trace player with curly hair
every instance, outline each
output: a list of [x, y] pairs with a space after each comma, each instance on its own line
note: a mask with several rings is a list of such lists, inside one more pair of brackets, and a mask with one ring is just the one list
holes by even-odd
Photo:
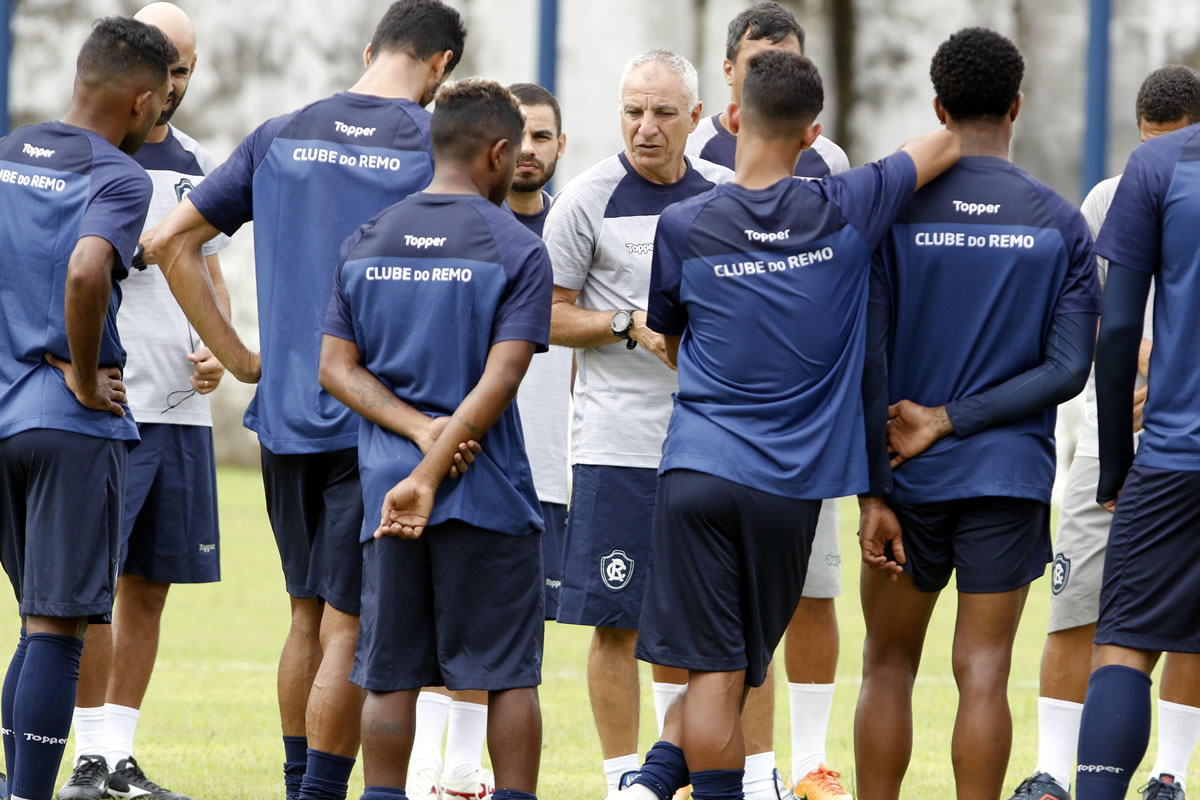
[[1049, 502], [1055, 467], [1055, 406], [1082, 391], [1091, 366], [1100, 291], [1088, 228], [1078, 209], [1009, 161], [1009, 145], [1022, 98], [1023, 57], [1011, 40], [984, 28], [968, 28], [955, 33], [938, 48], [931, 65], [937, 118], [961, 137], [963, 157], [956, 166], [916, 194], [881, 244], [872, 287], [867, 361], [886, 365], [888, 408], [867, 411], [881, 420], [884, 416], [894, 484], [887, 496], [861, 499], [862, 598], [867, 634], [855, 732], [859, 800], [893, 800], [898, 797], [912, 750], [912, 691], [931, 614], [941, 591], [957, 571], [958, 619], [953, 645], [953, 670], [960, 694], [953, 738], [954, 769], [958, 798], [999, 797], [1009, 758], [1012, 725], [1007, 689], [1014, 637], [1031, 581], [1042, 575], [1051, 555]]

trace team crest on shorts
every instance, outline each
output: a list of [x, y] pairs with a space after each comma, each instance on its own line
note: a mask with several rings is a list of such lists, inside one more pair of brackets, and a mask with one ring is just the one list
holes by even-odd
[[635, 560], [629, 556], [624, 550], [614, 549], [608, 554], [602, 557], [600, 567], [601, 579], [608, 590], [615, 592], [622, 591], [630, 583], [635, 565]]
[[1052, 566], [1052, 593], [1057, 596], [1065, 587], [1069, 578], [1071, 567], [1070, 559], [1060, 552], [1055, 557]]

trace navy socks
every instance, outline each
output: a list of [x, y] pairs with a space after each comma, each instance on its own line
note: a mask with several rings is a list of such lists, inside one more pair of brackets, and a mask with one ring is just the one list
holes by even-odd
[[710, 770], [689, 773], [692, 786], [692, 793], [694, 800], [743, 800], [744, 796], [743, 792], [744, 768], [735, 770]]
[[17, 685], [25, 658], [26, 648], [26, 632], [23, 627], [20, 632], [20, 639], [12, 658], [3, 685], [3, 690], [0, 694], [0, 718], [3, 729], [3, 744], [7, 774], [12, 775], [15, 759], [16, 740], [13, 717]]
[[671, 800], [675, 792], [689, 782], [689, 774], [683, 751], [675, 745], [665, 741], [658, 741], [647, 754], [644, 763], [633, 782], [648, 787], [659, 800]]
[[503, 788], [495, 791], [492, 796], [493, 800], [537, 800], [536, 795], [512, 789]]
[[[24, 638], [25, 654], [12, 701], [12, 730], [17, 733], [9, 786], [13, 796], [26, 798], [53, 797], [55, 790], [55, 781], [71, 726], [83, 641], [77, 638], [46, 633], [33, 633]], [[6, 680], [6, 698], [10, 680]]]
[[324, 752], [309, 748], [307, 756], [307, 768], [303, 778], [299, 796], [303, 800], [345, 800], [348, 790], [348, 781], [355, 763], [355, 759]]
[[1143, 672], [1125, 666], [1111, 665], [1096, 670], [1091, 676], [1081, 721], [1074, 796], [1091, 800], [1120, 800], [1125, 797], [1134, 771], [1144, 756], [1149, 742], [1151, 722], [1151, 678]]
[[298, 800], [303, 779], [307, 766], [307, 756], [308, 746], [306, 736], [288, 736], [283, 737], [285, 755], [284, 770], [284, 776], [286, 800]]
[[404, 789], [400, 788], [373, 786], [366, 786], [360, 800], [408, 800]]

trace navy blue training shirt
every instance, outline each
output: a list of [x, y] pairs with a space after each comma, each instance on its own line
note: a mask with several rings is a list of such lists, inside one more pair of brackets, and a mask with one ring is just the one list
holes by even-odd
[[1139, 146], [1131, 155], [1096, 244], [1096, 252], [1112, 264], [1154, 275], [1155, 285], [1153, 317], [1154, 346], [1149, 364], [1154, 383], [1144, 408], [1143, 431], [1134, 461], [1152, 468], [1185, 471], [1200, 471], [1200, 344], [1195, 322], [1200, 288], [1200, 125], [1193, 125], [1178, 131], [1156, 137]]
[[[547, 350], [553, 275], [543, 241], [505, 211], [480, 196], [420, 193], [382, 212], [345, 243], [325, 324], [325, 333], [357, 343], [364, 366], [405, 402], [428, 416], [451, 415], [481, 378], [491, 346], [503, 340], [525, 340]], [[483, 450], [464, 477], [446, 480], [439, 489], [429, 525], [455, 519], [504, 534], [523, 535], [542, 531], [542, 515], [526, 453], [516, 404], [510, 405], [480, 443]], [[367, 541], [375, 530], [386, 491], [411, 473], [423, 456], [414, 442], [361, 418], [358, 444], [365, 513], [361, 540]]]
[[513, 216], [528, 229], [540, 238], [542, 237], [545, 221], [548, 215], [554, 199], [548, 193], [543, 190], [542, 195], [543, 205], [541, 211], [535, 214], [525, 214], [514, 211], [510, 208], [509, 209]]
[[69, 260], [79, 238], [100, 236], [111, 244], [115, 253], [111, 294], [100, 345], [99, 366], [124, 367], [126, 355], [118, 335], [116, 317], [121, 295], [118, 281], [127, 276], [129, 263], [141, 233], [152, 192], [151, 179], [137, 163], [98, 134], [61, 122], [45, 122], [19, 128], [0, 141], [0, 351], [0, 439], [36, 428], [56, 429], [105, 438], [137, 441], [138, 434], [131, 414], [121, 417], [82, 406], [67, 387], [63, 373], [43, 360], [46, 353], [70, 361], [65, 318], [65, 290]]
[[[889, 403], [907, 399], [932, 408], [975, 395], [1042, 364], [1053, 315], [1100, 312], [1100, 296], [1090, 233], [1081, 214], [1057, 193], [1005, 159], [969, 155], [917, 193], [889, 232], [880, 250], [871, 301], [890, 305], [891, 329], [888, 350]], [[924, 503], [979, 496], [1011, 496], [1049, 502], [1055, 469], [1054, 406], [1035, 414], [960, 438], [950, 435], [895, 470], [893, 496], [903, 503]]]
[[232, 155], [189, 194], [189, 199], [210, 223], [228, 235], [250, 220], [255, 220], [255, 254], [262, 375], [245, 416], [245, 425], [257, 433], [262, 444], [274, 453], [312, 453], [354, 447], [358, 424], [353, 413], [320, 387], [317, 377], [323, 316], [327, 307], [341, 243], [373, 215], [426, 186], [432, 176], [429, 135], [430, 114], [414, 102], [342, 92], [263, 124], [246, 138]]
[[869, 484], [861, 386], [865, 348], [866, 312], [871, 254], [916, 185], [916, 169], [908, 154], [898, 153], [875, 163], [818, 181], [783, 180], [768, 188], [755, 191], [730, 183], [668, 208], [660, 218], [655, 241], [647, 325], [667, 335], [682, 335], [678, 361], [679, 389], [664, 446], [660, 472], [689, 468], [770, 493], [795, 498], [822, 499], [864, 492]]

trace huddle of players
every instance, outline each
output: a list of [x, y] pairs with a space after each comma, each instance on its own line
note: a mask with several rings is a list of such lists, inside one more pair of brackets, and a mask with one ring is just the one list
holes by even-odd
[[[736, 102], [707, 123], [710, 143], [687, 141], [701, 120], [694, 69], [677, 55], [656, 50], [632, 60], [621, 81], [626, 151], [573, 180], [553, 207], [535, 185], [521, 221], [500, 207], [509, 191], [530, 127], [513, 92], [478, 78], [439, 87], [461, 56], [465, 32], [457, 13], [435, 0], [400, 0], [387, 11], [364, 55], [365, 75], [349, 90], [263, 124], [142, 242], [200, 338], [238, 379], [260, 383], [246, 420], [262, 441], [264, 485], [294, 612], [279, 677], [288, 797], [343, 798], [361, 737], [368, 798], [404, 797], [422, 686], [486, 692], [496, 799], [534, 797], [541, 746], [538, 700], [544, 605], [541, 532], [554, 512], [536, 491], [513, 401], [534, 355], [552, 342], [578, 348], [574, 474], [558, 619], [596, 627], [588, 678], [606, 759], [625, 734], [605, 712], [629, 717], [631, 652], [656, 666], [661, 740], [610, 785], [620, 796], [668, 798], [687, 784], [699, 800], [788, 792], [751, 781], [754, 729], [754, 696], [783, 633], [830, 623], [802, 600], [825, 498], [859, 494], [867, 643], [855, 735], [860, 797], [898, 797], [912, 742], [911, 691], [936, 595], [958, 569], [956, 780], [960, 796], [999, 796], [1012, 735], [1006, 688], [1012, 641], [1028, 587], [1049, 561], [1054, 406], [1081, 390], [1089, 370], [1100, 302], [1090, 235], [1078, 211], [1006, 160], [1024, 64], [1012, 42], [983, 28], [960, 31], [940, 46], [931, 69], [943, 131], [910, 142], [888, 159], [817, 181], [792, 180], [818, 153], [829, 174], [839, 151], [820, 137], [821, 83], [793, 19], [778, 29], [781, 7], [762, 3], [734, 21], [726, 68]], [[0, 458], [6, 502], [2, 554], [26, 623], [2, 693], [12, 797], [49, 798], [68, 729], [86, 621], [110, 613], [115, 576], [88, 566], [118, 561], [129, 444], [140, 436], [126, 410], [116, 306], [151, 199], [147, 172], [118, 151], [135, 152], [169, 104], [168, 73], [181, 54], [155, 27], [113, 17], [99, 23], [81, 52], [73, 106], [63, 121], [25, 127], [0, 142], [10, 275], [0, 288], [5, 315]], [[1156, 382], [1191, 390], [1186, 289], [1195, 265], [1192, 132], [1166, 135], [1134, 154], [1096, 248], [1111, 261], [1097, 364], [1100, 499], [1112, 502], [1129, 472], [1134, 478], [1117, 508], [1099, 613], [1097, 660], [1079, 739], [1079, 797], [1121, 797], [1149, 738], [1149, 673], [1158, 651], [1196, 649], [1177, 607], [1189, 603], [1185, 538], [1196, 441], [1188, 391], [1150, 396], [1135, 466], [1129, 434], [1145, 293], [1160, 268]], [[204, 245], [254, 218], [262, 360], [240, 343]], [[1169, 591], [1142, 592], [1150, 565], [1177, 573]], [[845, 792], [820, 762], [808, 798]], [[1063, 776], [1040, 771], [1018, 791], [1032, 797]], [[1182, 774], [1164, 769], [1153, 791], [1181, 791]], [[733, 172], [702, 160], [733, 144]], [[69, 525], [60, 499], [69, 483], [74, 501]], [[463, 564], [488, 563], [487, 586]], [[170, 796], [152, 784], [125, 795]], [[544, 219], [546, 244], [526, 226]]]

